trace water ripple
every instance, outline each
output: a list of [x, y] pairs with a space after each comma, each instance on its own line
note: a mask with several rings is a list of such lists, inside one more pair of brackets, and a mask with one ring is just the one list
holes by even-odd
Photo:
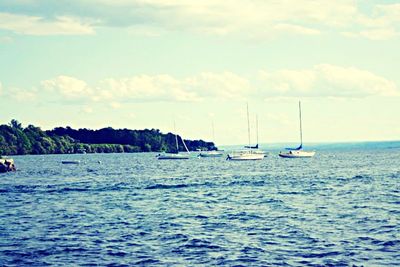
[[[343, 151], [318, 153], [314, 159], [296, 161], [280, 159], [272, 155], [260, 162], [227, 162], [222, 159], [193, 159], [186, 161], [156, 161], [153, 154], [83, 155], [59, 155], [15, 157], [19, 172], [0, 176], [0, 266], [58, 266], [62, 265], [85, 266], [249, 266], [396, 266], [400, 261], [400, 242], [398, 226], [400, 215], [400, 152], [396, 150], [371, 152]], [[83, 163], [74, 167], [59, 164], [63, 159], [79, 160]]]

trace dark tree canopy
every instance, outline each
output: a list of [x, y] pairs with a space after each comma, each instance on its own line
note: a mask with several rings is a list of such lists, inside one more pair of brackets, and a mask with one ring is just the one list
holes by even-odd
[[[175, 135], [171, 133], [165, 134], [161, 133], [158, 129], [133, 130], [125, 129], [114, 129], [110, 127], [97, 130], [86, 129], [86, 128], [76, 130], [69, 127], [57, 127], [52, 130], [44, 131], [37, 127], [29, 125], [25, 128], [16, 120], [12, 120], [9, 125], [0, 125], [0, 155], [48, 154], [81, 153], [115, 153], [130, 152], [176, 152]], [[216, 150], [214, 143], [201, 140], [184, 140], [190, 151], [199, 150]], [[185, 151], [184, 147], [181, 141], [179, 143], [179, 151]], [[181, 140], [180, 135], [177, 139]]]

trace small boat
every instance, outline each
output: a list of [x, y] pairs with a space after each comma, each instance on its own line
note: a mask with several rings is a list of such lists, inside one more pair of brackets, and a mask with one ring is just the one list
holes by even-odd
[[60, 162], [63, 164], [80, 164], [80, 161], [78, 160], [65, 160]]
[[178, 160], [189, 159], [189, 157], [190, 156], [179, 153], [163, 153], [165, 154], [160, 154], [156, 157], [160, 160]]
[[[248, 104], [247, 106], [247, 114], [248, 134], [248, 139], [249, 145], [244, 147], [248, 149], [249, 150], [240, 151], [236, 151], [229, 154], [227, 156], [226, 160], [242, 161], [247, 160], [261, 160], [265, 157], [265, 153], [263, 151], [259, 150], [258, 149], [258, 139], [257, 141], [257, 145], [255, 146], [251, 146], [250, 133], [249, 113]], [[258, 119], [257, 121], [257, 129], [258, 127]], [[257, 140], [258, 138], [258, 134], [257, 135]], [[258, 128], [257, 131], [258, 132]]]
[[309, 158], [314, 156], [315, 155], [315, 151], [311, 151], [295, 150], [291, 150], [287, 152], [280, 152], [279, 155], [280, 157], [285, 158]]
[[[212, 150], [210, 151], [203, 151], [197, 156], [200, 157], [220, 157], [224, 154], [222, 153], [224, 152], [216, 150]], [[212, 123], [212, 130], [213, 140], [212, 138], [213, 142], [215, 140], [214, 129], [214, 123]]]
[[[256, 139], [257, 141], [255, 146], [251, 146], [249, 142], [249, 145], [244, 146], [244, 148], [253, 149], [253, 150], [257, 150], [259, 149], [258, 132], [258, 116], [256, 116]], [[250, 136], [250, 131], [249, 134]]]
[[249, 150], [251, 151], [236, 152], [229, 154], [228, 153], [227, 160], [239, 161], [250, 160], [261, 160], [265, 157], [264, 153], [254, 153], [254, 151]]
[[221, 157], [223, 154], [223, 152], [216, 150], [212, 150], [214, 151], [204, 151], [199, 154], [199, 157]]
[[[189, 157], [190, 153], [182, 137], [181, 139], [183, 144], [187, 152], [187, 154], [181, 154], [179, 153], [178, 136], [179, 135], [175, 134], [176, 148], [176, 152], [174, 153], [167, 153], [159, 154], [157, 155], [157, 159], [162, 160], [180, 160], [187, 159], [191, 158]], [[175, 126], [175, 122], [174, 125], [174, 130], [176, 133]]]
[[300, 146], [296, 148], [286, 148], [287, 151], [285, 152], [280, 152], [279, 155], [280, 157], [285, 158], [310, 158], [314, 156], [316, 152], [314, 151], [305, 151], [301, 149], [303, 149], [302, 134], [302, 124], [301, 107], [301, 103], [299, 100], [299, 111], [300, 131]]
[[250, 146], [252, 145], [245, 146], [245, 148], [251, 149], [252, 153], [257, 154], [263, 154], [265, 158], [266, 154], [266, 152], [262, 150], [259, 149], [258, 127], [258, 116], [256, 116], [256, 136], [257, 142], [255, 146]]

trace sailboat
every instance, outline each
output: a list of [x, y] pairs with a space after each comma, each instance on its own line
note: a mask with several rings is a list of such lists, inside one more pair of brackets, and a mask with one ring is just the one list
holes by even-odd
[[[220, 157], [224, 154], [220, 151], [216, 150], [213, 150], [209, 151], [203, 151], [197, 156], [202, 157]], [[212, 121], [212, 129], [213, 141], [215, 140], [214, 129], [214, 124]]]
[[[248, 104], [247, 106], [247, 115], [248, 133], [248, 137], [249, 145], [244, 147], [248, 149], [249, 150], [239, 151], [228, 154], [227, 159], [228, 160], [240, 161], [247, 160], [261, 160], [265, 157], [264, 153], [259, 153], [252, 149], [255, 149], [255, 147], [251, 146], [250, 134], [250, 130], [249, 115]], [[256, 147], [258, 148], [258, 141]]]
[[252, 146], [251, 145], [245, 146], [245, 148], [252, 149], [252, 153], [259, 154], [263, 154], [265, 157], [265, 153], [264, 151], [259, 149], [259, 140], [258, 131], [259, 133], [258, 128], [258, 116], [256, 116], [256, 141], [257, 139], [256, 145]]
[[[182, 154], [179, 153], [178, 136], [179, 135], [175, 134], [176, 152], [174, 153], [166, 153], [157, 155], [157, 158], [160, 160], [176, 160], [189, 159], [189, 155]], [[189, 154], [191, 154], [190, 153], [183, 139], [184, 138], [181, 138], [182, 142], [183, 143], [185, 148], [188, 153]], [[174, 125], [174, 131], [176, 132], [175, 126], [175, 122]]]
[[301, 103], [299, 100], [299, 111], [300, 131], [300, 143], [299, 147], [295, 148], [286, 148], [287, 151], [285, 152], [280, 152], [279, 155], [280, 157], [287, 158], [309, 158], [314, 156], [315, 155], [315, 151], [305, 151], [301, 149], [303, 149], [302, 134], [302, 124], [301, 107]]

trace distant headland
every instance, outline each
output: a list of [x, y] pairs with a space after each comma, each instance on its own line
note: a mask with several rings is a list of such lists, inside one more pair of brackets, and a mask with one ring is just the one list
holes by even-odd
[[[129, 153], [140, 152], [176, 152], [175, 134], [171, 133], [165, 134], [156, 129], [133, 130], [127, 129], [114, 129], [110, 127], [94, 130], [84, 128], [76, 130], [69, 127], [57, 127], [52, 130], [43, 131], [40, 127], [29, 125], [24, 128], [17, 120], [13, 120], [7, 125], [0, 125], [0, 155], [52, 154], [89, 153], [121, 153], [125, 152]], [[199, 150], [215, 150], [216, 148], [213, 142], [208, 142], [201, 140], [184, 140], [190, 151]], [[178, 149], [183, 151], [184, 147], [181, 145]], [[182, 138], [178, 135], [178, 139]]]

